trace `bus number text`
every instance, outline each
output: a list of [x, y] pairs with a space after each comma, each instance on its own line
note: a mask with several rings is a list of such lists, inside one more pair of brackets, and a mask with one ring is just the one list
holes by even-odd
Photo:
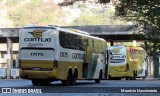
[[68, 53], [66, 52], [60, 52], [60, 57], [63, 57], [67, 58], [68, 57]]
[[31, 56], [43, 56], [45, 54], [41, 53], [31, 53]]

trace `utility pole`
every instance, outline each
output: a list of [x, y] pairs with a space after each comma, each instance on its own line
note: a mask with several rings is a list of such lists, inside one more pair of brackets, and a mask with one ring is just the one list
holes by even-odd
[[10, 37], [7, 37], [7, 79], [10, 79], [11, 73], [12, 59], [12, 52], [13, 54], [12, 47], [12, 41]]

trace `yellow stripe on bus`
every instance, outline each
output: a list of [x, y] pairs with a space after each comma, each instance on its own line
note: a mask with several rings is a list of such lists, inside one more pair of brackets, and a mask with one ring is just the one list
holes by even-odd
[[[40, 70], [35, 72], [34, 70], [28, 70], [22, 72], [21, 74], [23, 74], [23, 72], [25, 72], [24, 74], [26, 75], [27, 73], [30, 77], [31, 76], [32, 79], [34, 79], [34, 74], [35, 76], [35, 78], [42, 78], [42, 77], [46, 79], [49, 77], [50, 79], [51, 77], [54, 78], [62, 80], [66, 80], [69, 68], [73, 69], [72, 70], [72, 74], [74, 73], [74, 69], [76, 69], [77, 67], [78, 73], [78, 79], [82, 79], [82, 69], [83, 63], [81, 62], [73, 62], [59, 61], [57, 62], [58, 64], [57, 68], [54, 68], [52, 67], [54, 67], [54, 63], [53, 61], [37, 60], [22, 60], [21, 63], [21, 68], [52, 68], [54, 69], [52, 71], [48, 72], [48, 76], [47, 77], [47, 73], [43, 71]], [[43, 75], [45, 74], [45, 76], [41, 76]], [[52, 73], [55, 72], [57, 73]], [[52, 74], [53, 76], [50, 75]], [[56, 70], [58, 71], [55, 71]], [[40, 75], [37, 75], [38, 74]]]
[[21, 67], [24, 68], [31, 68], [35, 67], [48, 68], [53, 68], [53, 61], [39, 60], [21, 60]]

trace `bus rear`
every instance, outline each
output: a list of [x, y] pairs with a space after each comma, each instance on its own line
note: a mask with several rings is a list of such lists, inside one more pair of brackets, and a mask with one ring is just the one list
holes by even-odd
[[147, 63], [146, 60], [146, 52], [143, 48], [139, 47], [131, 47], [129, 48], [133, 50], [130, 52], [132, 59], [135, 63], [134, 62], [135, 67], [136, 68], [134, 68], [136, 72], [134, 73], [136, 73], [136, 77], [139, 78], [145, 78], [146, 76]]
[[25, 27], [20, 30], [19, 43], [19, 53], [20, 73], [20, 77], [26, 79], [47, 79], [52, 79], [56, 78], [56, 65], [57, 67], [55, 56], [54, 54], [56, 53], [56, 37], [53, 35], [56, 34], [56, 29], [53, 27], [41, 27], [35, 26], [37, 27], [31, 26], [33, 27]]

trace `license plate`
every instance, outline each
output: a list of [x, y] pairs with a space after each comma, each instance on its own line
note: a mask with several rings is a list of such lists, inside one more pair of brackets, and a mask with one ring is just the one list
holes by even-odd
[[31, 68], [34, 70], [40, 70], [40, 68]]

